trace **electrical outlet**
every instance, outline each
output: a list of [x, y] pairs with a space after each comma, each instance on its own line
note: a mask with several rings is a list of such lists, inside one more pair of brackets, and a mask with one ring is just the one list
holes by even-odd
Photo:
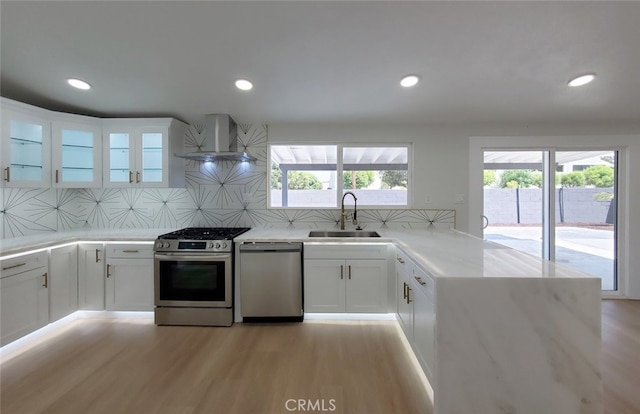
[[456, 194], [455, 199], [455, 203], [458, 204], [464, 204], [464, 194]]

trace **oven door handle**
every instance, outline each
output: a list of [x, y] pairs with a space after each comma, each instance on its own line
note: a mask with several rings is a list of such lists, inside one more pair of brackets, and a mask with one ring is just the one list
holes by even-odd
[[217, 253], [197, 255], [190, 255], [181, 253], [177, 254], [166, 253], [164, 254], [155, 254], [153, 258], [160, 260], [195, 260], [214, 261], [222, 259], [223, 260], [230, 259], [232, 254], [228, 253]]

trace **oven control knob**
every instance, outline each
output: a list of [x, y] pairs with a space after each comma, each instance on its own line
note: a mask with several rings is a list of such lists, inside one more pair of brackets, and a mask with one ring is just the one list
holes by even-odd
[[208, 242], [208, 247], [210, 248], [214, 248], [214, 243], [210, 242], [209, 244]]
[[221, 243], [217, 242], [215, 244], [215, 248], [218, 249], [222, 248], [221, 247]]
[[227, 247], [227, 243], [225, 242], [222, 243], [222, 248], [226, 249]]

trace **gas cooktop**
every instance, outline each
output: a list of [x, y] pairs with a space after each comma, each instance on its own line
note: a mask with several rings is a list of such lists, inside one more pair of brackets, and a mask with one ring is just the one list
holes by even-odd
[[171, 240], [205, 240], [209, 241], [224, 240], [230, 240], [245, 232], [250, 230], [250, 228], [220, 227], [189, 227], [159, 236], [158, 239]]
[[231, 252], [233, 245], [232, 240], [236, 237], [250, 230], [250, 228], [230, 227], [189, 227], [159, 236], [154, 245], [154, 251], [159, 252], [180, 252], [184, 251], [199, 252]]

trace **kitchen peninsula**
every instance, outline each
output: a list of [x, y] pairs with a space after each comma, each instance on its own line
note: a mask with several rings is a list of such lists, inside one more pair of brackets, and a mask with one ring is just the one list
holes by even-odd
[[[378, 229], [381, 238], [308, 238], [308, 230], [269, 229], [254, 229], [237, 238], [236, 242], [297, 241], [317, 243], [393, 243], [399, 260], [402, 252], [412, 259], [418, 269], [432, 278], [433, 286], [426, 282], [426, 288], [434, 288], [435, 321], [426, 321], [434, 327], [434, 357], [431, 365], [422, 363], [435, 392], [435, 414], [474, 413], [602, 413], [602, 386], [599, 361], [601, 344], [600, 313], [600, 279], [457, 231], [399, 230]], [[416, 316], [414, 329], [417, 335], [421, 327]], [[410, 332], [404, 330], [411, 343]]]

